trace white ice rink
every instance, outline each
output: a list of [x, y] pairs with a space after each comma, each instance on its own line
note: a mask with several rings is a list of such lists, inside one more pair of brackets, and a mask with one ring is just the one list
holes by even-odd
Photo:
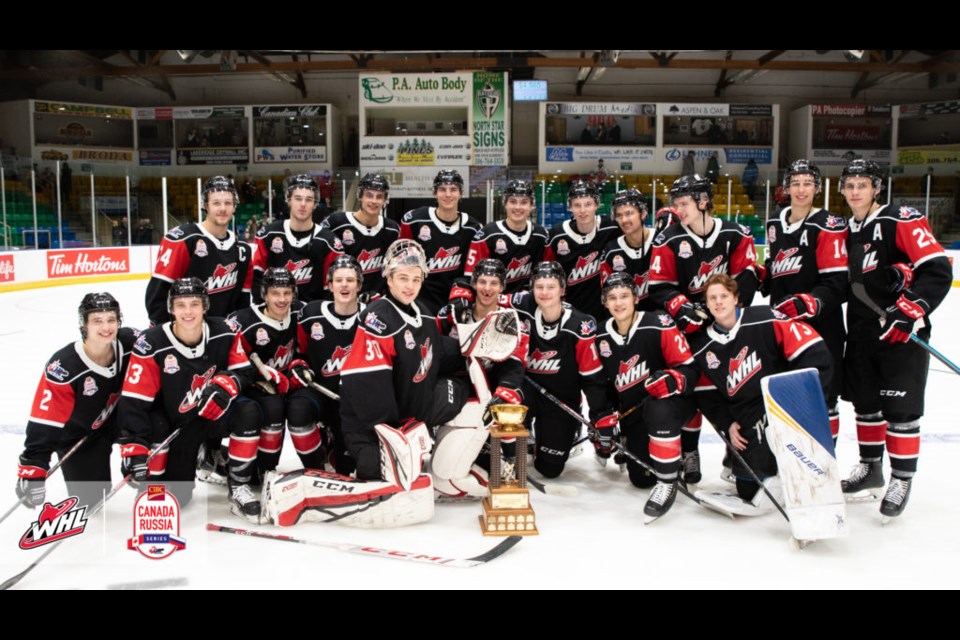
[[[36, 589], [100, 588], [128, 585], [203, 588], [448, 588], [669, 588], [692, 589], [717, 588], [957, 588], [960, 584], [960, 502], [957, 498], [960, 431], [957, 420], [960, 377], [932, 359], [922, 430], [920, 467], [906, 514], [888, 526], [881, 526], [878, 503], [848, 505], [849, 538], [819, 542], [800, 552], [789, 547], [789, 526], [778, 513], [733, 521], [703, 509], [681, 495], [668, 515], [650, 526], [643, 526], [642, 510], [648, 492], [634, 489], [614, 465], [598, 467], [590, 451], [571, 461], [560, 482], [578, 486], [580, 495], [571, 499], [531, 493], [541, 535], [528, 538], [493, 563], [466, 570], [355, 556], [329, 549], [205, 532], [207, 521], [242, 527], [251, 526], [228, 513], [224, 488], [198, 484], [200, 497], [184, 509], [182, 534], [188, 547], [169, 558], [155, 562], [125, 548], [132, 531], [133, 490], [126, 488], [108, 503], [104, 514], [92, 519], [84, 534], [67, 540], [16, 587]], [[15, 470], [29, 408], [44, 362], [55, 350], [77, 338], [76, 308], [84, 292], [109, 289], [121, 302], [127, 326], [146, 327], [143, 295], [146, 279], [96, 286], [82, 285], [0, 294], [0, 350], [6, 363], [0, 374], [0, 472], [0, 510], [14, 505]], [[470, 557], [491, 548], [499, 539], [482, 537], [478, 525], [479, 503], [440, 505], [432, 522], [396, 530], [364, 530], [310, 523], [283, 530], [269, 526], [264, 529], [322, 541], [353, 543], [451, 557]], [[22, 507], [0, 526], [0, 581], [18, 573], [47, 548], [22, 552], [17, 544], [35, 515]], [[933, 344], [946, 355], [960, 362], [960, 293], [952, 292], [934, 318]], [[723, 445], [706, 424], [701, 441], [705, 489], [726, 487], [718, 478]], [[844, 402], [838, 455], [843, 475], [858, 459], [851, 406]], [[48, 499], [63, 499], [66, 489], [58, 474], [48, 482]], [[299, 466], [287, 442], [281, 469]]]

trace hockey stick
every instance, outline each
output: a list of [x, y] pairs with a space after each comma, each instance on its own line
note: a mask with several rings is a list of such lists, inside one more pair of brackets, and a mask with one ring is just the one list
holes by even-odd
[[[88, 437], [97, 433], [97, 430], [85, 435], [72, 446], [62, 457], [58, 456], [58, 461], [47, 471], [46, 479], [49, 479], [62, 464], [68, 459], [81, 447]], [[27, 506], [18, 499], [0, 518], [0, 523], [7, 519], [20, 505]]]
[[[42, 554], [24, 570], [0, 584], [0, 590], [7, 590], [15, 585], [34, 569], [49, 555], [66, 540], [62, 540], [54, 543]], [[107, 501], [123, 488], [132, 478], [132, 474], [128, 474], [115, 485], [93, 508], [85, 517], [89, 518], [100, 512], [104, 507]], [[154, 448], [147, 457], [147, 463], [170, 445], [180, 432], [182, 427], [177, 427], [167, 438]]]
[[732, 444], [728, 437], [717, 427], [711, 423], [714, 429], [737, 460], [747, 471], [755, 482], [759, 485], [760, 489], [764, 491], [768, 498], [786, 520], [789, 524], [790, 519], [784, 509], [750, 466], [746, 462], [739, 452]]
[[[864, 284], [860, 282], [853, 282], [851, 285], [851, 290], [856, 297], [878, 315], [884, 322], [886, 319], [886, 313], [876, 302], [871, 299], [866, 291]], [[940, 361], [947, 366], [955, 373], [960, 374], [960, 368], [928, 343], [915, 334], [911, 332], [910, 339], [919, 345]]]
[[330, 548], [349, 553], [374, 557], [415, 562], [421, 564], [427, 564], [450, 567], [468, 568], [480, 565], [499, 557], [521, 541], [522, 536], [510, 536], [483, 554], [466, 559], [446, 558], [441, 556], [407, 552], [396, 550], [344, 543], [327, 542], [298, 538], [282, 534], [276, 534], [207, 523], [206, 530], [241, 535]]
[[[334, 400], [340, 402], [340, 396], [331, 391], [311, 380], [309, 383], [309, 387]], [[263, 375], [265, 366], [258, 354], [252, 353], [247, 357]]]

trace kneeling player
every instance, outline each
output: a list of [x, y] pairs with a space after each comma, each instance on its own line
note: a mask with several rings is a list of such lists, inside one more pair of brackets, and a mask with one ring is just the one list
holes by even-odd
[[[777, 475], [776, 459], [763, 438], [767, 420], [760, 382], [763, 376], [811, 367], [819, 370], [822, 389], [828, 390], [832, 366], [830, 352], [819, 335], [805, 323], [792, 320], [766, 306], [739, 307], [738, 283], [726, 274], [717, 274], [707, 279], [704, 291], [707, 306], [715, 321], [705, 329], [689, 338], [701, 376], [696, 388], [696, 401], [707, 418], [724, 433], [749, 467], [761, 480]], [[743, 500], [758, 505], [760, 487], [753, 479], [747, 467], [735, 456], [733, 467], [738, 495]]]
[[627, 465], [631, 482], [642, 489], [655, 486], [643, 511], [650, 518], [659, 517], [669, 510], [675, 498], [681, 455], [681, 428], [697, 412], [691, 398], [698, 375], [687, 341], [670, 318], [665, 313], [637, 311], [639, 300], [633, 275], [623, 272], [610, 275], [603, 285], [603, 301], [612, 318], [603, 325], [597, 338], [601, 362], [619, 397], [621, 411], [643, 405], [632, 414], [621, 419], [620, 426], [626, 448], [646, 462], [655, 471], [655, 477], [640, 465], [628, 458]]
[[[86, 294], [77, 310], [81, 339], [57, 351], [49, 360], [37, 389], [26, 430], [26, 440], [19, 462], [16, 494], [27, 507], [42, 506], [46, 497], [45, 483], [52, 453], [58, 453], [69, 494], [79, 499], [79, 504], [93, 507], [110, 488], [109, 460], [117, 429], [113, 415], [132, 348], [138, 334], [135, 330], [121, 327], [122, 317], [118, 301], [109, 293]], [[85, 442], [66, 459], [67, 452], [84, 437]]]
[[[166, 481], [183, 506], [192, 498], [197, 457], [202, 440], [213, 437], [218, 440], [230, 433], [229, 485], [231, 510], [239, 516], [255, 522], [260, 518], [260, 502], [242, 479], [249, 471], [242, 456], [235, 454], [247, 446], [241, 439], [245, 434], [229, 412], [233, 401], [249, 387], [256, 374], [246, 355], [239, 335], [221, 318], [206, 318], [209, 302], [204, 284], [197, 278], [183, 278], [172, 283], [168, 296], [168, 311], [174, 320], [145, 331], [135, 345], [127, 371], [119, 406], [121, 429], [120, 440], [123, 472], [140, 483], [150, 477]], [[166, 451], [162, 451], [146, 464], [151, 447], [163, 441], [174, 429], [181, 429]]]

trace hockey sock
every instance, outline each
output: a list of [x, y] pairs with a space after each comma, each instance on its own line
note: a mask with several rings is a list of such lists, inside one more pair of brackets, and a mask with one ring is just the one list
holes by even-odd
[[832, 438], [834, 445], [836, 445], [838, 438], [840, 426], [840, 422], [838, 405], [835, 401], [830, 407], [828, 413]]
[[858, 414], [856, 418], [856, 427], [859, 446], [860, 458], [862, 462], [881, 462], [883, 457], [887, 430], [887, 423], [879, 412], [864, 415]]
[[681, 458], [681, 436], [665, 437], [659, 437], [650, 435], [648, 449], [657, 477], [661, 480], [668, 482], [677, 479]]
[[321, 437], [319, 429], [316, 423], [296, 426], [289, 424], [289, 430], [295, 449], [305, 468], [323, 470], [324, 466], [323, 452], [321, 448]]
[[275, 470], [279, 462], [281, 452], [283, 437], [283, 423], [268, 425], [262, 428], [260, 435], [257, 458], [258, 467], [261, 473], [268, 471]]
[[891, 419], [886, 432], [886, 442], [891, 464], [892, 475], [901, 479], [910, 478], [916, 473], [919, 453], [920, 439], [920, 428], [919, 419], [905, 422], [896, 422]]
[[697, 411], [693, 418], [682, 428], [681, 436], [682, 452], [686, 453], [693, 452], [698, 450], [699, 441], [703, 416], [701, 412]]
[[152, 478], [156, 478], [165, 475], [167, 460], [169, 452], [169, 448], [165, 448], [155, 455], [148, 463], [149, 476]]
[[254, 462], [257, 457], [257, 452], [260, 439], [259, 429], [255, 427], [239, 428], [230, 435], [228, 451], [228, 468], [229, 480], [235, 484], [248, 484], [253, 480]]

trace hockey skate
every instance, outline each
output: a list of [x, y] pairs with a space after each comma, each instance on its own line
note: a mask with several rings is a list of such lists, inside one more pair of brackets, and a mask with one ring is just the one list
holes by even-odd
[[231, 512], [235, 515], [252, 523], [259, 524], [261, 521], [261, 503], [248, 484], [235, 484], [231, 483], [229, 490], [229, 497]]
[[687, 486], [696, 485], [702, 480], [699, 451], [693, 451], [691, 452], [686, 452], [682, 454], [681, 471], [683, 481]]
[[883, 517], [881, 523], [886, 524], [896, 517], [901, 515], [907, 504], [911, 492], [912, 478], [902, 478], [892, 477], [880, 507], [880, 511]]
[[853, 469], [849, 478], [840, 482], [845, 500], [850, 503], [857, 502], [871, 502], [880, 499], [879, 492], [870, 490], [883, 488], [885, 484], [882, 473], [881, 461], [875, 462], [861, 462]]
[[728, 449], [725, 453], [722, 463], [722, 470], [720, 475], [720, 479], [731, 484], [736, 484], [736, 478], [733, 472], [732, 465], [732, 457]]
[[672, 506], [676, 498], [677, 490], [677, 479], [669, 482], [658, 480], [651, 493], [649, 498], [644, 507], [644, 524], [649, 524], [656, 520], [668, 512]]
[[196, 479], [202, 482], [219, 485], [226, 485], [228, 473], [227, 470], [227, 457], [226, 448], [221, 446], [218, 450], [214, 451], [208, 449], [206, 443], [201, 443], [198, 453], [196, 475]]

